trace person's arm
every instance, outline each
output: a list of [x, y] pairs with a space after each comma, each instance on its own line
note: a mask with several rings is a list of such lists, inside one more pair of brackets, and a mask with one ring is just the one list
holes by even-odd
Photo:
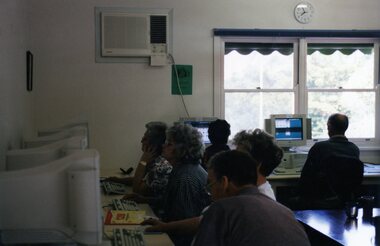
[[218, 206], [210, 206], [210, 208], [205, 212], [203, 217], [201, 221], [196, 234], [194, 238], [194, 246], [215, 245], [224, 245], [226, 238], [230, 236], [229, 233], [231, 233], [227, 228], [228, 222], [226, 217], [226, 211]]
[[315, 183], [315, 179], [316, 173], [319, 170], [316, 170], [315, 163], [316, 159], [316, 155], [318, 155], [318, 152], [316, 152], [316, 148], [312, 147], [309, 151], [307, 159], [303, 167], [299, 181], [299, 193], [300, 195], [305, 197], [309, 196], [314, 188]]
[[143, 196], [139, 194], [135, 193], [131, 193], [123, 196], [122, 199], [135, 201], [137, 203], [144, 203], [153, 204], [157, 203], [159, 199], [156, 197]]
[[152, 225], [151, 227], [147, 227], [144, 231], [151, 232], [160, 232], [177, 234], [182, 235], [195, 235], [198, 229], [201, 219], [200, 215], [199, 217], [195, 217], [187, 219], [177, 221], [167, 222], [167, 223], [154, 219], [149, 219], [142, 222], [142, 225]]
[[145, 147], [143, 151], [144, 151], [141, 157], [134, 176], [133, 183], [132, 188], [133, 186], [133, 192], [145, 195], [149, 194], [149, 189], [144, 181], [144, 177], [146, 174], [146, 166], [153, 162], [158, 155], [156, 149], [152, 147], [148, 146], [146, 147]]

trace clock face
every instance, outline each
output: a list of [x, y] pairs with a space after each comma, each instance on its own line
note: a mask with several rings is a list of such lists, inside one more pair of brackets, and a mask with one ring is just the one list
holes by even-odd
[[309, 23], [312, 19], [314, 13], [314, 9], [312, 5], [310, 3], [306, 2], [302, 2], [298, 4], [297, 5], [294, 10], [294, 14], [297, 21], [304, 24]]

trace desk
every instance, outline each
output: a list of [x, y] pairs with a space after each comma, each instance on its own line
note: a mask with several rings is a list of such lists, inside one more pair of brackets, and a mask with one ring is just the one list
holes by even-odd
[[[291, 196], [295, 196], [296, 192], [293, 190], [298, 186], [298, 181], [300, 177], [300, 174], [283, 174], [279, 175], [275, 174], [271, 174], [267, 179], [271, 185], [274, 192], [276, 196], [277, 200], [281, 202], [282, 198], [286, 197], [287, 194], [280, 194], [281, 192], [279, 188], [288, 188], [288, 190], [294, 189], [288, 194]], [[376, 204], [380, 206], [380, 173], [366, 173], [365, 171], [362, 185], [363, 191], [362, 193], [366, 194], [373, 195], [378, 200]], [[366, 188], [367, 187], [372, 186], [370, 192], [366, 193]], [[372, 188], [377, 187], [379, 188]], [[368, 188], [367, 191], [368, 192]]]
[[[159, 233], [155, 234], [144, 234], [144, 239], [147, 246], [169, 246], [174, 245], [168, 235], [164, 233]], [[137, 228], [141, 225], [104, 225], [104, 234], [108, 236], [112, 235], [112, 230], [115, 228]], [[107, 195], [102, 191], [101, 199], [102, 207], [112, 204], [112, 199], [120, 198], [124, 195]], [[146, 216], [150, 216], [155, 217], [154, 213], [148, 204], [138, 204], [141, 210], [146, 210]], [[116, 176], [120, 176], [115, 171], [105, 170], [101, 170], [101, 177]], [[108, 244], [111, 245], [111, 240], [104, 235], [103, 239], [104, 245]], [[132, 193], [132, 189], [130, 186], [130, 190]], [[116, 174], [115, 176], [111, 173]], [[107, 210], [105, 208], [104, 212]]]
[[[359, 209], [357, 220], [347, 220], [344, 210], [312, 210], [294, 211], [296, 219], [302, 223], [305, 227], [305, 229], [308, 233], [313, 245], [313, 236], [310, 237], [310, 234], [314, 233], [314, 235], [319, 234], [327, 238], [328, 241], [324, 241], [323, 245], [336, 245], [359, 246], [375, 245], [375, 230], [371, 220], [364, 220], [362, 217], [362, 209]], [[380, 209], [378, 208], [373, 210], [373, 216], [380, 215]]]

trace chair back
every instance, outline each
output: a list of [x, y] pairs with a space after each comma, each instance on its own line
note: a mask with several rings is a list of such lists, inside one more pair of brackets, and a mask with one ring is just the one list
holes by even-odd
[[364, 166], [362, 162], [357, 158], [350, 157], [346, 156], [331, 156], [324, 161], [325, 165], [324, 167], [326, 176], [327, 182], [331, 190], [339, 199], [342, 204], [346, 203], [345, 202], [354, 200], [357, 192], [363, 180]]

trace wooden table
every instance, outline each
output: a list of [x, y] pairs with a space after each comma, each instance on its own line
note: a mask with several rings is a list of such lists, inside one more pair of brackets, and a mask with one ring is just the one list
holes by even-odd
[[[372, 219], [366, 219], [362, 218], [362, 209], [359, 209], [358, 218], [353, 220], [348, 220], [344, 210], [312, 210], [294, 211], [296, 219], [302, 223], [305, 227], [305, 229], [313, 245], [336, 245], [359, 246], [375, 245], [375, 228], [373, 225]], [[380, 215], [380, 208], [373, 208], [373, 216], [377, 216]]]

